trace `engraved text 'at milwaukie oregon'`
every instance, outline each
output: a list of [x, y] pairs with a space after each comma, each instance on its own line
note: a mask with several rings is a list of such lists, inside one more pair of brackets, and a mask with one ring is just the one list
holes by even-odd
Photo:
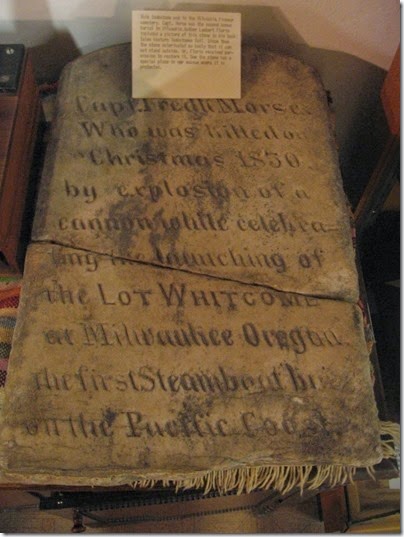
[[245, 322], [238, 328], [218, 328], [214, 325], [203, 328], [188, 322], [184, 328], [171, 328], [163, 325], [159, 328], [143, 325], [131, 325], [127, 323], [109, 323], [105, 322], [91, 323], [82, 322], [79, 328], [69, 328], [49, 329], [44, 331], [44, 338], [47, 344], [73, 346], [77, 344], [86, 346], [111, 347], [152, 347], [156, 346], [170, 348], [224, 348], [232, 347], [240, 342], [251, 347], [263, 347], [270, 348], [276, 351], [292, 352], [298, 355], [304, 354], [314, 348], [329, 348], [345, 345], [339, 336], [332, 329], [320, 330], [306, 326], [295, 327], [291, 329], [284, 329], [274, 328], [269, 325], [261, 326], [252, 322]]

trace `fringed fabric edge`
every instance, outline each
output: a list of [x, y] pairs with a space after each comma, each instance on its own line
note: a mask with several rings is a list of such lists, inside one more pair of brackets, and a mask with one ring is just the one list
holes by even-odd
[[[133, 487], [151, 488], [157, 485], [168, 486], [175, 486], [177, 491], [194, 488], [203, 489], [206, 494], [213, 490], [222, 494], [235, 491], [237, 494], [248, 493], [254, 490], [264, 490], [273, 489], [285, 494], [298, 487], [302, 493], [304, 489], [313, 490], [325, 484], [331, 487], [352, 483], [355, 474], [359, 467], [353, 466], [324, 464], [326, 465], [275, 465], [247, 467], [247, 466], [206, 472], [188, 478], [159, 480], [155, 479], [145, 479], [132, 482]], [[383, 459], [395, 458], [400, 444], [400, 424], [389, 422], [380, 422], [380, 428], [382, 455]], [[374, 479], [374, 466], [364, 467], [370, 476]]]

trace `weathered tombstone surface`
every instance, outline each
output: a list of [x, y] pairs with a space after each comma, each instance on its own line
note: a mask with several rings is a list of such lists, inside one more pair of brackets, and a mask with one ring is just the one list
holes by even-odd
[[352, 299], [357, 298], [357, 281], [345, 200], [342, 190], [326, 95], [313, 70], [294, 59], [248, 49], [243, 56], [242, 100], [212, 99], [136, 99], [130, 99], [130, 47], [121, 45], [89, 54], [66, 68], [59, 96], [59, 108], [40, 195], [34, 238], [144, 262], [251, 283], [268, 285], [281, 290]]
[[332, 464], [355, 465], [375, 463], [379, 455], [376, 413], [373, 406], [368, 357], [361, 326], [360, 308], [350, 303], [276, 292], [265, 288], [176, 271], [127, 263], [109, 257], [52, 245], [31, 245], [22, 310], [26, 323], [20, 323], [14, 344], [13, 373], [10, 379], [6, 436], [9, 447], [9, 471], [44, 472], [77, 479], [100, 478], [166, 477], [249, 464]]
[[2, 428], [2, 480], [72, 484], [114, 484], [163, 479], [185, 484], [215, 484], [224, 489], [274, 485], [283, 490], [290, 484], [303, 484], [310, 475], [343, 479], [356, 467], [373, 465], [383, 457], [360, 309], [354, 303], [358, 293], [351, 236], [324, 92], [314, 72], [296, 60], [249, 48], [243, 55], [243, 98], [239, 100], [131, 100], [129, 45], [102, 50], [77, 60], [66, 69], [60, 89], [57, 115], [47, 158], [36, 217], [34, 239], [27, 256], [20, 313], [14, 339]]

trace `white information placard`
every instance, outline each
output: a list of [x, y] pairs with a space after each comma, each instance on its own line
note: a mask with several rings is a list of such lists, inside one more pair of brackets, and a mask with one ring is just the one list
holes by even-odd
[[132, 11], [132, 94], [134, 98], [160, 97], [167, 98], [241, 98], [241, 13], [207, 12], [151, 11]]

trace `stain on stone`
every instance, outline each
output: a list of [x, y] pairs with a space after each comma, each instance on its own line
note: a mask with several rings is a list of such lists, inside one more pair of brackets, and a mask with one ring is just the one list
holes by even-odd
[[352, 310], [353, 323], [356, 329], [360, 330], [363, 325], [363, 314], [361, 310], [357, 307], [353, 305]]
[[138, 450], [138, 468], [142, 469], [146, 469], [150, 467], [150, 461], [152, 453], [151, 454], [151, 450], [149, 447], [145, 447]]
[[104, 412], [103, 415], [104, 419], [108, 425], [110, 427], [111, 427], [115, 420], [117, 416], [117, 413], [112, 410], [111, 408], [107, 408]]

